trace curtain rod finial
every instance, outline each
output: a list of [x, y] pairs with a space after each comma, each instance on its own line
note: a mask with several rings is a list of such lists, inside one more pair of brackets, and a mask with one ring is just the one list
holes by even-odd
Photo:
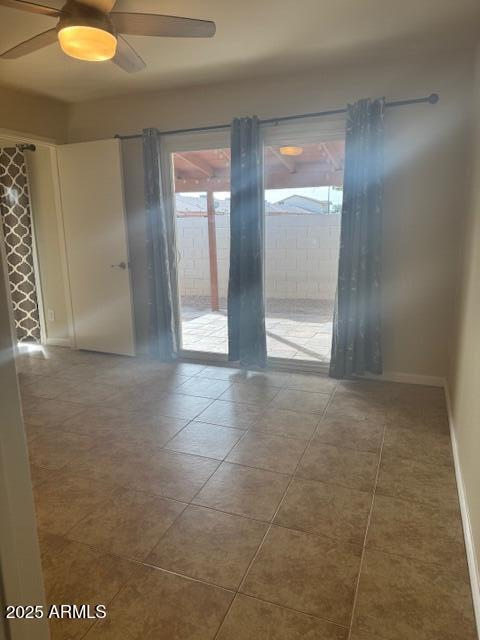
[[436, 93], [432, 93], [428, 98], [428, 102], [431, 104], [435, 104], [438, 103], [439, 99], [439, 95]]

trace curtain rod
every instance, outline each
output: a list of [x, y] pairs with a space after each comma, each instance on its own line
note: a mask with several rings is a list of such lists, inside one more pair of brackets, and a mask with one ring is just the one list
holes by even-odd
[[[339, 108], [324, 111], [279, 117], [259, 120], [260, 124], [276, 124], [281, 122], [332, 115], [336, 115], [348, 112], [348, 108]], [[424, 103], [435, 104], [439, 101], [439, 95], [435, 92], [426, 97], [403, 100], [386, 102], [385, 107], [396, 107], [414, 104]], [[209, 126], [180, 129], [158, 132], [162, 135], [170, 135], [184, 133], [188, 133], [217, 130], [230, 128], [230, 124], [222, 124]], [[141, 138], [142, 134], [121, 135], [115, 134], [114, 138], [124, 140]]]

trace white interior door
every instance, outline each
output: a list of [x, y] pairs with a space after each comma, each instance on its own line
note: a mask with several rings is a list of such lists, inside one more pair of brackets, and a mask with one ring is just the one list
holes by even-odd
[[102, 140], [91, 142], [63, 145], [58, 148], [59, 175], [65, 231], [66, 247], [71, 291], [73, 318], [76, 346], [81, 349], [128, 355], [135, 354], [132, 303], [125, 215], [123, 181], [120, 145], [119, 140]]

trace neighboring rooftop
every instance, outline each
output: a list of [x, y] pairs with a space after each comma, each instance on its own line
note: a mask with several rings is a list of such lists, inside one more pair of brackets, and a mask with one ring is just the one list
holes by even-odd
[[[274, 203], [265, 200], [265, 211], [267, 215], [302, 215], [306, 214], [317, 215], [324, 215], [338, 212], [330, 207], [329, 212], [329, 202], [327, 201], [299, 195], [294, 195]], [[177, 215], [184, 217], [201, 217], [207, 215], [207, 200], [206, 195], [192, 196], [181, 193], [176, 193], [176, 209]], [[230, 214], [230, 198], [221, 199], [215, 198], [214, 201], [216, 214]]]

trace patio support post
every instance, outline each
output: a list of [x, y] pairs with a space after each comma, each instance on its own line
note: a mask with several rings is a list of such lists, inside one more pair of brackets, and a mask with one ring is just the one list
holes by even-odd
[[212, 311], [219, 311], [218, 278], [217, 254], [216, 237], [215, 208], [213, 191], [208, 190], [207, 193], [207, 207], [208, 229], [209, 253], [210, 279], [211, 305]]

